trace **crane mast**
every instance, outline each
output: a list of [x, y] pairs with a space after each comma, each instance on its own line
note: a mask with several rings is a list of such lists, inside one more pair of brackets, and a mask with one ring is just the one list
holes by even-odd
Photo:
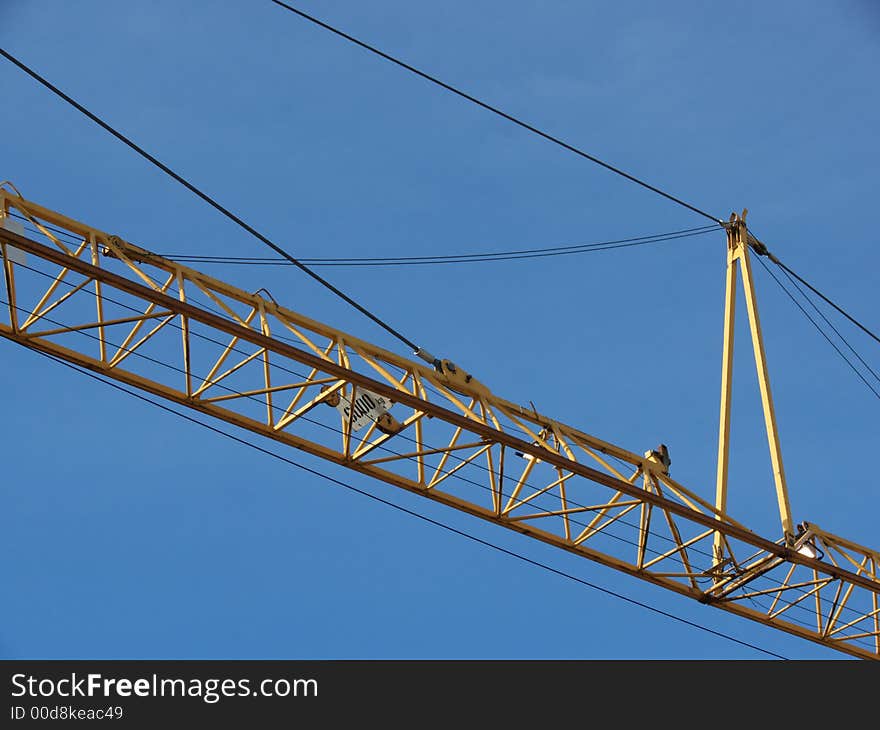
[[[271, 296], [246, 291], [75, 220], [0, 188], [0, 243], [5, 297], [0, 307], [0, 336], [315, 456], [712, 606], [860, 658], [880, 659], [880, 553], [806, 523], [793, 527], [775, 425], [749, 261], [751, 242], [743, 216], [733, 216], [727, 227], [729, 258], [718, 477], [714, 504], [672, 478], [665, 445], [636, 454], [499, 396], [449, 360], [422, 363], [399, 356], [278, 304]], [[783, 528], [780, 540], [763, 537], [728, 515], [726, 504], [735, 267], [741, 265], [761, 388]]]

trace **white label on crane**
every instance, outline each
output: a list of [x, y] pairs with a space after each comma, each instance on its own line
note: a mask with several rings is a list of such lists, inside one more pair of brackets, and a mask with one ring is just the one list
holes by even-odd
[[345, 421], [351, 420], [352, 431], [357, 431], [363, 428], [390, 410], [392, 404], [389, 399], [366, 389], [357, 388], [353, 408], [350, 398], [341, 394], [339, 403], [336, 407]]
[[[19, 222], [13, 219], [8, 216], [4, 216], [0, 221], [2, 227], [24, 237], [25, 230], [23, 225]], [[25, 252], [10, 245], [6, 245], [6, 252], [7, 256], [11, 262], [22, 265], [26, 265], [26, 257]]]

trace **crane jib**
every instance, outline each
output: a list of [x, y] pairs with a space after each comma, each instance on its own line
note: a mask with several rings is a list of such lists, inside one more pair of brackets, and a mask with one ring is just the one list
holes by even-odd
[[[0, 220], [16, 209], [47, 240], [44, 244], [20, 234], [12, 225], [0, 225], [0, 268], [3, 272], [0, 336], [265, 437], [712, 606], [860, 658], [880, 659], [880, 553], [803, 522], [783, 542], [760, 536], [669, 475], [667, 460], [659, 452], [634, 453], [502, 398], [444, 359], [430, 367], [407, 359], [280, 305], [1, 190]], [[735, 261], [750, 284], [743, 217], [732, 222]], [[632, 537], [611, 543], [609, 525]], [[810, 611], [809, 622], [795, 616]]]

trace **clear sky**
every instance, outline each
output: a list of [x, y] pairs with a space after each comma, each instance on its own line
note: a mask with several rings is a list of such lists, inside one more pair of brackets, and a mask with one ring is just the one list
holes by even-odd
[[[0, 344], [2, 475], [0, 479], [0, 656], [43, 658], [761, 658], [756, 652], [609, 598], [317, 480], [82, 378], [4, 340]], [[264, 0], [123, 3], [107, 0], [0, 2], [0, 43], [299, 256], [405, 256], [550, 246], [636, 236], [701, 225], [704, 220], [329, 35]], [[748, 206], [750, 223], [778, 256], [870, 325], [877, 327], [876, 171], [878, 167], [880, 12], [874, 2], [447, 2], [303, 2], [301, 7], [721, 217]], [[330, 279], [433, 351], [461, 363], [500, 394], [636, 452], [669, 443], [675, 477], [709, 499], [714, 492], [725, 246], [721, 234], [580, 256], [466, 266], [322, 270]], [[263, 256], [266, 249], [6, 62], [0, 64], [0, 172], [33, 200], [158, 251]], [[879, 403], [766, 275], [755, 267], [794, 516], [877, 548], [880, 498], [873, 469]], [[298, 453], [301, 462], [465, 530], [661, 608], [795, 658], [835, 658], [833, 652], [706, 607]], [[779, 524], [747, 331], [738, 330], [730, 512], [774, 540]], [[208, 271], [252, 291], [263, 286], [292, 308], [405, 354], [396, 342], [294, 270], [216, 266]], [[877, 364], [877, 347], [846, 327], [854, 346]]]

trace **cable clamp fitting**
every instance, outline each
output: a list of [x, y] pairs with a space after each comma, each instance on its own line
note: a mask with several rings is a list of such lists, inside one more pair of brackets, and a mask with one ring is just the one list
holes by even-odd
[[765, 245], [749, 232], [748, 235], [748, 245], [754, 250], [756, 254], [763, 256], [767, 256], [771, 258], [771, 261], [773, 258]]

